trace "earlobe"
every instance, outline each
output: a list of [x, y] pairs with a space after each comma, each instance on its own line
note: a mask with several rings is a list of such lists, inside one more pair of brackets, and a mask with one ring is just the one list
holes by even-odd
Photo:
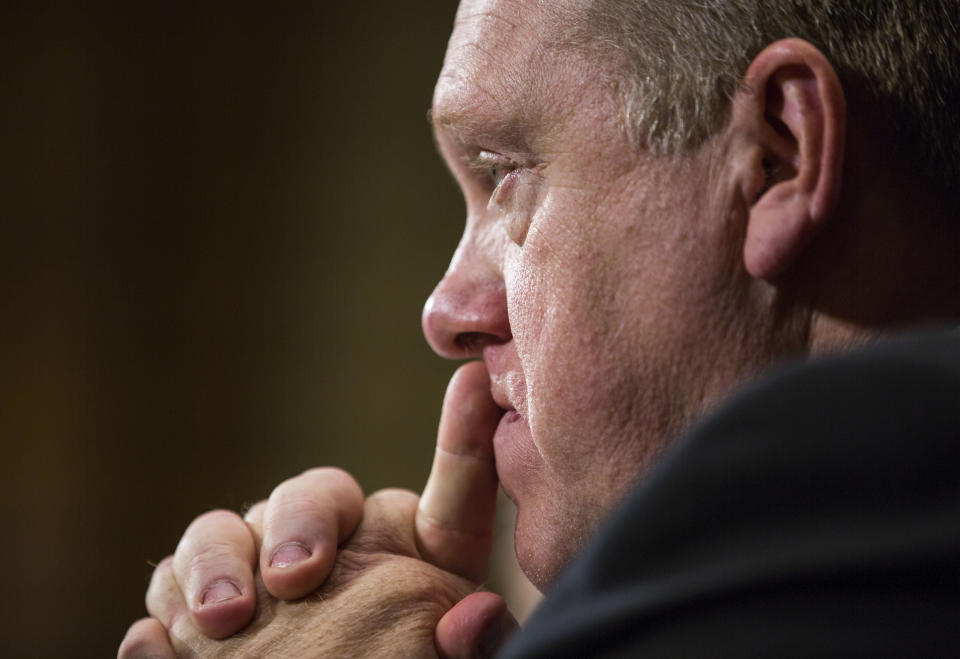
[[771, 44], [754, 59], [734, 103], [733, 128], [741, 135], [745, 166], [741, 168], [743, 194], [749, 208], [743, 257], [746, 269], [752, 276], [769, 280], [782, 274], [794, 264], [814, 236], [833, 215], [840, 193], [846, 121], [846, 107], [842, 88], [832, 66], [816, 48], [800, 39], [788, 39]]

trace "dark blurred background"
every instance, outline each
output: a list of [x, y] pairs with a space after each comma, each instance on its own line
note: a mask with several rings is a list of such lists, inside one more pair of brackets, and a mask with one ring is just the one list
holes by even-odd
[[2, 438], [3, 594], [0, 598], [0, 656], [111, 656], [130, 621], [144, 614], [143, 595], [153, 562], [171, 552], [188, 521], [212, 506], [237, 508], [263, 497], [281, 480], [313, 465], [338, 464], [353, 472], [368, 492], [392, 484], [420, 490], [429, 468], [440, 401], [452, 366], [433, 355], [421, 336], [418, 313], [442, 272], [462, 230], [462, 202], [433, 147], [425, 116], [455, 11], [455, 2], [103, 3], [37, 1], [0, 8], [0, 74], [2, 134], [0, 264], [0, 431]]

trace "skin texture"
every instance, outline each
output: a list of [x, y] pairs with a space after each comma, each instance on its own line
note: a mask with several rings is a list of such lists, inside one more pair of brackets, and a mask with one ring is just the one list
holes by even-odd
[[[435, 463], [423, 497], [373, 495], [364, 505], [358, 485], [340, 470], [312, 470], [282, 485], [244, 520], [223, 511], [203, 516], [191, 525], [171, 562], [161, 565], [147, 598], [148, 610], [170, 630], [179, 652], [200, 648], [249, 652], [247, 643], [296, 642], [279, 622], [292, 618], [308, 638], [357, 649], [367, 633], [372, 652], [385, 634], [412, 634], [410, 652], [437, 652], [442, 656], [483, 656], [514, 626], [500, 598], [488, 593], [468, 593], [486, 571], [497, 478], [519, 508], [515, 542], [522, 567], [537, 585], [546, 585], [589, 537], [593, 529], [680, 430], [739, 385], [782, 357], [850, 346], [882, 330], [877, 314], [902, 322], [910, 307], [889, 304], [907, 291], [923, 290], [930, 317], [957, 317], [956, 243], [927, 244], [899, 220], [910, 188], [874, 185], [883, 174], [868, 139], [847, 125], [845, 95], [829, 62], [808, 43], [791, 38], [768, 46], [749, 66], [725, 127], [698, 150], [671, 159], [652, 157], [629, 143], [606, 75], [578, 54], [557, 50], [553, 20], [533, 3], [464, 0], [434, 95], [432, 114], [438, 146], [464, 193], [468, 220], [449, 269], [424, 308], [423, 331], [435, 351], [449, 358], [480, 357], [456, 373], [444, 401]], [[142, 648], [162, 640], [155, 623], [140, 621], [129, 632], [123, 648]], [[307, 550], [304, 560], [281, 565], [269, 562], [276, 549], [292, 542]], [[203, 605], [202, 593], [226, 580], [236, 586], [237, 595]], [[229, 635], [245, 624], [255, 614], [249, 633], [222, 646], [205, 645], [204, 637]], [[398, 624], [385, 627], [367, 613], [383, 583], [384, 615]], [[271, 598], [300, 598], [322, 585], [325, 598], [290, 607]], [[322, 626], [330, 619], [358, 621], [335, 629]], [[260, 537], [262, 587], [254, 573]], [[869, 287], [849, 273], [872, 272]], [[892, 275], [871, 264], [897, 262]]]
[[[427, 304], [422, 325], [435, 351], [449, 357], [481, 354], [490, 371], [495, 401], [509, 410], [494, 438], [498, 476], [518, 508], [516, 544], [521, 566], [536, 585], [545, 586], [590, 535], [595, 526], [681, 429], [734, 387], [782, 353], [802, 348], [803, 324], [775, 313], [776, 295], [768, 283], [747, 273], [742, 250], [752, 198], [743, 195], [748, 186], [763, 182], [761, 134], [746, 137], [731, 128], [694, 153], [673, 159], [655, 158], [630, 146], [605, 77], [579, 55], [551, 48], [553, 22], [533, 4], [471, 0], [462, 3], [432, 104], [438, 145], [464, 193], [467, 206], [466, 230], [450, 267]], [[778, 158], [793, 158], [796, 142], [784, 139]], [[780, 253], [753, 259], [772, 272]]]
[[[488, 374], [481, 362], [471, 362], [457, 369], [447, 390], [438, 433], [437, 454], [423, 497], [399, 490], [380, 491], [363, 500], [353, 479], [338, 469], [314, 469], [284, 482], [242, 519], [226, 510], [201, 515], [189, 526], [174, 555], [161, 562], [152, 578], [145, 603], [153, 618], [139, 621], [127, 632], [118, 657], [185, 656], [398, 656], [489, 657], [517, 626], [501, 596], [475, 591], [489, 560], [497, 483], [490, 439], [503, 411], [491, 399]], [[255, 573], [257, 546], [267, 547], [270, 526], [279, 547], [295, 542], [312, 555], [287, 566], [272, 565], [284, 578], [266, 570]], [[278, 601], [277, 587], [293, 593], [291, 600], [310, 595], [307, 599], [291, 602]], [[336, 561], [313, 561], [315, 554], [336, 556]], [[221, 642], [214, 641], [243, 629], [243, 634]], [[215, 598], [203, 598], [208, 591], [220, 594]]]
[[[423, 562], [416, 548], [412, 522], [418, 499], [413, 493], [397, 490], [380, 492], [366, 500], [364, 520], [349, 542], [340, 549], [338, 561], [318, 593], [301, 602], [282, 602], [269, 597], [260, 581], [256, 614], [242, 635], [221, 642], [205, 638], [186, 611], [184, 596], [170, 576], [170, 563], [161, 564], [153, 576], [148, 598], [151, 614], [169, 630], [176, 656], [274, 656], [282, 657], [321, 656], [431, 657], [435, 656], [434, 631], [442, 615], [456, 603], [475, 589], [472, 583]], [[322, 602], [323, 606], [310, 606], [310, 602]]]

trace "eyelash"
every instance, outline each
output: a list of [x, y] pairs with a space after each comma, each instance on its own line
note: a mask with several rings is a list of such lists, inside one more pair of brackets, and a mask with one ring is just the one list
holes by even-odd
[[487, 171], [493, 189], [496, 190], [501, 185], [505, 178], [507, 176], [517, 168], [500, 164], [496, 164]]
[[509, 179], [512, 174], [521, 168], [502, 156], [486, 151], [481, 151], [478, 155], [471, 159], [471, 168], [477, 171], [485, 180], [490, 188], [491, 202], [497, 196], [498, 192]]
[[522, 248], [531, 223], [537, 194], [538, 182], [546, 165], [542, 163], [534, 165], [529, 163], [519, 164], [498, 153], [482, 150], [466, 160], [476, 174], [476, 180], [483, 182], [488, 198], [486, 208], [496, 210], [510, 240]]

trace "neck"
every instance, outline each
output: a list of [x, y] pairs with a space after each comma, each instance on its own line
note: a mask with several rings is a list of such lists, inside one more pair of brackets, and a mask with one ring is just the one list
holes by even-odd
[[884, 334], [919, 326], [960, 324], [960, 214], [956, 198], [917, 180], [872, 136], [851, 126], [846, 150], [842, 194], [835, 213], [795, 267], [777, 286], [810, 312], [808, 346], [815, 352], [837, 349], [870, 340]]
[[918, 215], [894, 217], [878, 212], [859, 216], [859, 220], [839, 218], [841, 227], [815, 247], [816, 256], [802, 274], [799, 287], [803, 301], [811, 311], [809, 346], [815, 352], [843, 348], [870, 340], [884, 334], [926, 325], [960, 325], [960, 231], [948, 223]]

